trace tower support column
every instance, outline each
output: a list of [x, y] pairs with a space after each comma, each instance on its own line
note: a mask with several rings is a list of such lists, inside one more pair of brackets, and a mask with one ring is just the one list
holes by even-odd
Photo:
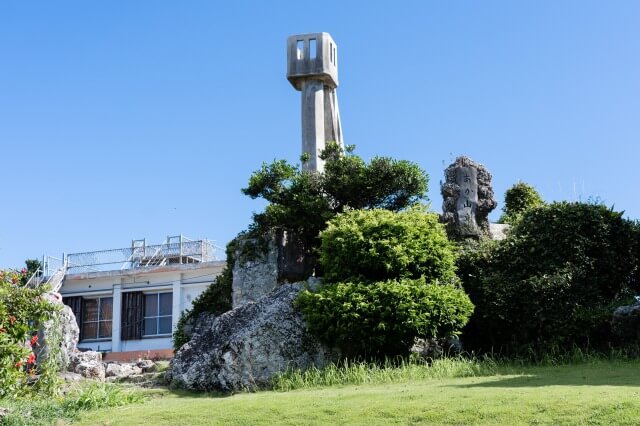
[[304, 162], [302, 166], [304, 171], [321, 171], [324, 166], [324, 161], [318, 157], [325, 147], [325, 96], [324, 85], [321, 81], [315, 80], [305, 80], [302, 84], [301, 96], [302, 102], [302, 153], [308, 153], [308, 160]]

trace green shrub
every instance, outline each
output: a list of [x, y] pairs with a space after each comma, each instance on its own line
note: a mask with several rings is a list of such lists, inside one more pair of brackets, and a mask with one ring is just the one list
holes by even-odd
[[[40, 344], [37, 340], [36, 332], [40, 323], [52, 318], [57, 308], [42, 296], [49, 290], [44, 286], [31, 288], [24, 285], [27, 270], [19, 272], [8, 270], [0, 271], [0, 398], [20, 396], [35, 391], [43, 391], [50, 394], [56, 389], [47, 385], [55, 383], [50, 378], [56, 374], [56, 362], [49, 362], [41, 365], [40, 371], [36, 369], [35, 347]], [[43, 383], [39, 383], [38, 375], [43, 379]]]
[[498, 222], [503, 223], [512, 223], [516, 221], [519, 216], [523, 214], [526, 210], [543, 205], [544, 203], [540, 195], [534, 187], [523, 182], [519, 182], [515, 184], [505, 192], [505, 204], [503, 208], [503, 214]]
[[417, 337], [430, 338], [440, 338], [456, 334], [466, 323], [473, 310], [473, 306], [464, 291], [454, 286], [427, 282], [422, 278], [414, 280], [404, 279], [397, 281], [392, 280], [374, 283], [339, 283], [325, 286], [317, 293], [306, 291], [302, 293], [296, 302], [305, 315], [310, 331], [327, 344], [339, 347], [347, 357], [381, 358], [407, 353]]
[[234, 259], [237, 239], [233, 239], [226, 245], [226, 258], [227, 262], [222, 272], [199, 296], [194, 299], [191, 309], [185, 310], [181, 313], [180, 317], [173, 332], [172, 339], [173, 348], [176, 351], [190, 340], [190, 336], [184, 329], [189, 325], [193, 325], [200, 314], [207, 312], [216, 315], [220, 315], [225, 312], [229, 311], [232, 307], [232, 284], [233, 278], [232, 273], [235, 263]]
[[326, 230], [321, 233], [321, 261], [324, 271], [324, 277], [327, 282], [348, 281], [381, 281], [394, 278], [416, 278], [424, 276], [428, 281], [451, 278], [454, 274], [455, 257], [453, 244], [447, 239], [445, 231], [436, 214], [426, 213], [421, 209], [415, 208], [397, 213], [382, 209], [366, 210], [353, 210], [340, 214], [329, 222]]
[[605, 349], [613, 343], [609, 324], [614, 306], [628, 303], [631, 296], [640, 290], [637, 274], [637, 248], [638, 226], [602, 205], [560, 202], [527, 210], [514, 226], [505, 240], [495, 245], [484, 245], [463, 252], [459, 260], [460, 278], [477, 309], [464, 334], [465, 343], [476, 349], [491, 350], [503, 350], [509, 353], [528, 351], [546, 351], [552, 348], [568, 350], [575, 346]]

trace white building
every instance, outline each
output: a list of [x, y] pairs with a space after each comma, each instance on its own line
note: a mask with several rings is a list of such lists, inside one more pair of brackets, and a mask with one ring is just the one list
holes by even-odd
[[223, 252], [206, 240], [191, 240], [181, 236], [167, 238], [165, 243], [157, 245], [147, 245], [145, 240], [135, 240], [128, 248], [69, 254], [55, 264], [56, 259], [49, 257], [44, 259], [45, 275], [53, 275], [54, 270], [64, 269], [65, 274], [59, 291], [65, 303], [73, 309], [80, 329], [79, 348], [113, 353], [124, 352], [170, 350], [172, 346], [171, 336], [182, 311], [191, 307], [193, 300], [209, 286], [221, 272], [227, 262], [218, 259], [216, 254]]

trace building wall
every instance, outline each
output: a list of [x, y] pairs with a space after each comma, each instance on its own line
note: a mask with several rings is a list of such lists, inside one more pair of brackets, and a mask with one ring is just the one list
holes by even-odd
[[146, 294], [172, 292], [172, 330], [174, 329], [181, 312], [191, 308], [194, 299], [206, 289], [221, 272], [225, 265], [224, 261], [142, 268], [130, 270], [74, 274], [66, 276], [60, 291], [63, 298], [78, 296], [85, 298], [106, 297], [113, 297], [112, 316], [112, 339], [81, 340], [77, 347], [101, 351], [112, 352], [166, 349], [172, 348], [171, 335], [153, 336], [135, 340], [121, 340], [121, 322], [122, 294], [131, 291], [142, 292]]

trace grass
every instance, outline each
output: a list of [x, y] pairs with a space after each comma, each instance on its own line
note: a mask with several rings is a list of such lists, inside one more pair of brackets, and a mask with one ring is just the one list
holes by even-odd
[[[77, 424], [96, 425], [183, 425], [324, 424], [364, 424], [368, 425], [419, 424], [447, 424], [456, 425], [479, 424], [561, 424], [628, 425], [637, 424], [640, 417], [640, 361], [606, 360], [593, 358], [577, 364], [531, 366], [483, 361], [467, 362], [452, 360], [427, 366], [405, 364], [394, 367], [366, 368], [359, 364], [312, 372], [306, 376], [293, 373], [281, 377], [277, 390], [233, 395], [206, 395], [183, 392], [158, 391], [144, 403], [83, 413]], [[295, 387], [299, 389], [284, 392]]]
[[21, 399], [15, 400], [0, 400], [0, 406], [10, 409], [10, 414], [0, 419], [0, 425], [45, 425], [57, 422], [71, 421], [83, 412], [108, 407], [116, 407], [143, 401], [143, 394], [137, 390], [127, 389], [115, 384], [99, 383], [85, 383], [67, 391], [64, 395], [57, 397]]
[[383, 365], [360, 362], [353, 362], [345, 361], [338, 365], [331, 365], [323, 369], [312, 368], [306, 371], [292, 370], [276, 377], [273, 382], [273, 390], [280, 391], [341, 385], [353, 385], [395, 383], [414, 380], [471, 377], [492, 375], [498, 372], [514, 371], [515, 366], [511, 363], [501, 362], [488, 358], [481, 360], [460, 357], [452, 358], [437, 359], [429, 363], [417, 360], [409, 361], [401, 359], [397, 362], [388, 361]]

